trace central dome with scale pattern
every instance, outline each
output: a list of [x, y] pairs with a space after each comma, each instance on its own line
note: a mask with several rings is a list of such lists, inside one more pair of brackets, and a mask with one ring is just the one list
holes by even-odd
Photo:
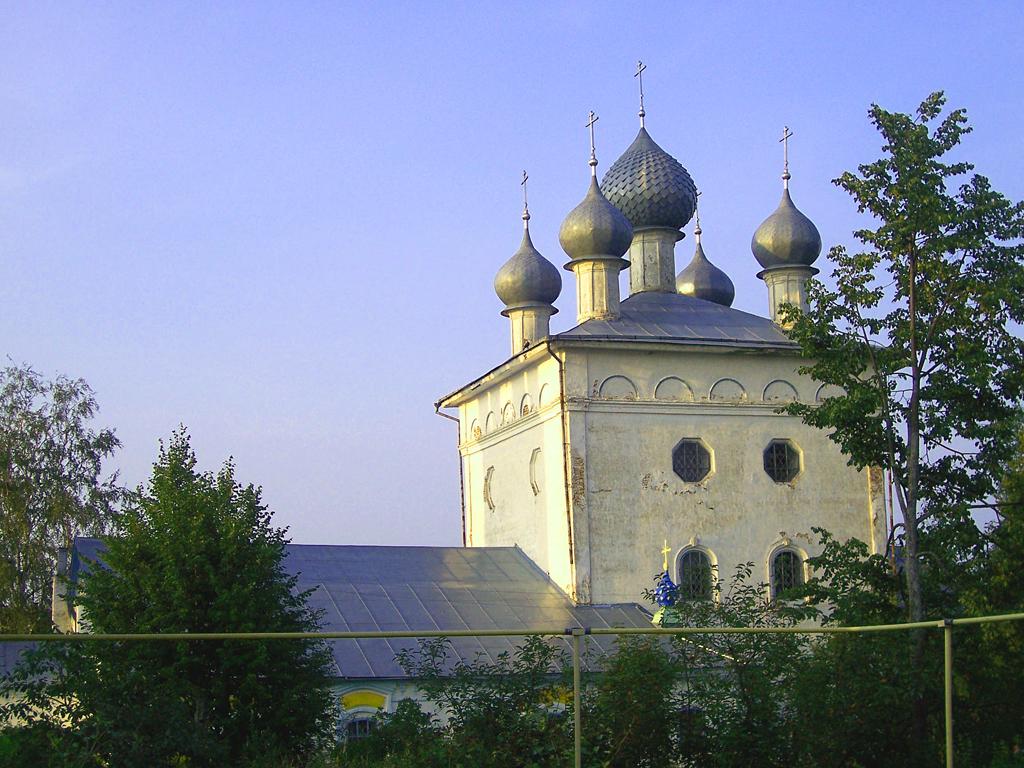
[[604, 196], [628, 218], [634, 229], [645, 227], [665, 227], [679, 230], [692, 218], [696, 205], [696, 187], [687, 170], [674, 158], [657, 145], [642, 126], [637, 137], [616, 162], [609, 168], [600, 185]]

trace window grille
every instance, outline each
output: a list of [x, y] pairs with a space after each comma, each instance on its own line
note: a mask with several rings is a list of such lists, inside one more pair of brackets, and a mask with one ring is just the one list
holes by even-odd
[[772, 598], [777, 599], [787, 591], [803, 584], [803, 563], [799, 554], [791, 550], [782, 550], [773, 555], [771, 570], [771, 582]]
[[355, 740], [367, 738], [374, 731], [374, 722], [373, 718], [365, 717], [358, 717], [347, 722], [345, 735], [346, 740]]
[[712, 598], [712, 568], [710, 559], [706, 553], [695, 549], [690, 549], [683, 552], [680, 556], [677, 569], [678, 583], [678, 599], [683, 600], [708, 600]]
[[675, 447], [672, 454], [674, 472], [683, 480], [687, 482], [698, 482], [706, 477], [710, 473], [711, 465], [710, 453], [699, 439], [683, 439]]
[[793, 481], [800, 472], [800, 454], [789, 440], [773, 440], [764, 451], [764, 470], [776, 483], [785, 483]]

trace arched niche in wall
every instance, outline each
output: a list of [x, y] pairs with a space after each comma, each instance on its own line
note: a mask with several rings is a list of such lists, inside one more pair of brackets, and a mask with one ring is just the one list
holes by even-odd
[[494, 476], [495, 470], [494, 466], [489, 466], [486, 471], [484, 478], [482, 491], [483, 499], [488, 509], [492, 511], [495, 509], [494, 492]]
[[529, 466], [530, 483], [533, 494], [536, 496], [540, 494], [543, 481], [544, 470], [541, 447], [532, 450]]
[[473, 419], [470, 425], [468, 439], [475, 440], [482, 438], [482, 430], [477, 419]]
[[522, 398], [520, 404], [520, 416], [527, 416], [535, 410], [531, 396], [527, 392]]
[[798, 394], [794, 386], [787, 381], [779, 379], [771, 382], [766, 386], [763, 392], [762, 398], [764, 402], [785, 402], [796, 401], [798, 398]]
[[815, 395], [815, 402], [821, 402], [827, 398], [842, 397], [846, 394], [842, 388], [836, 385], [825, 383], [818, 387], [818, 389]]
[[484, 432], [489, 433], [493, 431], [497, 426], [497, 420], [495, 415], [493, 411], [488, 413], [485, 421], [485, 425]]
[[552, 402], [556, 396], [555, 388], [551, 384], [545, 383], [540, 390], [538, 398], [538, 407], [543, 407]]
[[511, 402], [507, 402], [502, 409], [502, 413], [501, 424], [504, 425], [508, 424], [514, 421], [516, 417], [516, 411], [515, 407]]
[[600, 386], [599, 391], [600, 398], [615, 399], [624, 399], [633, 400], [637, 399], [637, 390], [636, 386], [628, 377], [620, 375], [614, 375], [605, 379]]
[[722, 378], [715, 382], [710, 389], [709, 394], [709, 399], [713, 401], [730, 401], [734, 402], [747, 400], [747, 394], [745, 389], [741, 383], [732, 378]]
[[661, 380], [657, 385], [655, 389], [655, 400], [678, 402], [690, 402], [694, 400], [693, 394], [692, 390], [686, 382], [677, 377], [670, 376]]

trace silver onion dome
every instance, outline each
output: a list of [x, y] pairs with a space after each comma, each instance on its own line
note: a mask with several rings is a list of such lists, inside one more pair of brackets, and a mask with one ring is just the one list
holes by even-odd
[[779, 206], [757, 229], [752, 237], [751, 246], [753, 254], [761, 266], [766, 269], [787, 266], [809, 266], [819, 257], [822, 245], [820, 234], [811, 220], [795, 207], [787, 186], [784, 190]]
[[[527, 224], [520, 247], [499, 270], [494, 281], [494, 287], [498, 296], [507, 308], [553, 304], [560, 294], [562, 282], [558, 269], [538, 252], [532, 242]], [[523, 218], [528, 221], [528, 213]]]
[[573, 261], [591, 257], [621, 257], [629, 248], [633, 234], [630, 223], [620, 210], [606, 199], [599, 188], [596, 177], [592, 175], [589, 188], [582, 202], [565, 217], [559, 232], [559, 240], [563, 249]]
[[664, 227], [680, 229], [692, 218], [696, 205], [696, 187], [687, 170], [675, 159], [654, 142], [643, 126], [634, 141], [607, 171], [601, 183], [601, 189], [609, 201], [625, 214], [634, 228], [649, 227]]
[[696, 250], [692, 260], [676, 277], [676, 286], [678, 293], [730, 307], [735, 297], [735, 286], [726, 273], [708, 260], [704, 252], [700, 239], [701, 232], [699, 227], [695, 230]]

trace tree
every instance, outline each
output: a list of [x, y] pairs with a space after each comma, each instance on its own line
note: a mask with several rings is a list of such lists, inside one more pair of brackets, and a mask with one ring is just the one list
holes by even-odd
[[[792, 323], [792, 336], [812, 362], [802, 371], [845, 390], [845, 396], [829, 398], [819, 405], [794, 404], [787, 409], [809, 424], [826, 429], [856, 467], [881, 466], [890, 471], [902, 519], [907, 618], [921, 622], [928, 613], [921, 577], [921, 530], [928, 518], [965, 516], [971, 506], [991, 499], [1013, 450], [1018, 411], [1024, 391], [1024, 342], [1011, 330], [1024, 320], [1024, 204], [1010, 202], [967, 162], [947, 159], [970, 129], [963, 109], [942, 114], [946, 100], [941, 92], [930, 95], [912, 116], [872, 106], [868, 115], [883, 137], [882, 157], [834, 180], [877, 225], [853, 233], [865, 248], [854, 254], [839, 245], [831, 250], [835, 291], [812, 281], [806, 314], [789, 307], [784, 320]], [[911, 668], [919, 670], [925, 642], [923, 631], [911, 654]], [[916, 737], [923, 736], [924, 698], [917, 697]]]
[[[7, 689], [18, 687], [27, 695], [6, 710], [50, 734], [54, 764], [65, 765], [57, 755], [78, 760], [67, 764], [137, 766], [168, 765], [210, 766], [303, 764], [331, 733], [330, 656], [324, 643], [289, 640], [241, 641], [47, 643]], [[107, 538], [103, 562], [92, 564], [79, 581], [79, 603], [93, 632], [180, 632], [314, 631], [318, 616], [306, 606], [306, 593], [295, 593], [296, 578], [284, 572], [285, 530], [274, 528], [258, 488], [236, 484], [230, 460], [217, 475], [199, 472], [187, 433], [178, 431], [161, 451], [146, 489], [140, 488], [126, 504], [118, 535]]]
[[0, 371], [0, 632], [49, 631], [51, 588], [59, 548], [68, 547], [76, 535], [98, 535], [110, 529], [120, 492], [115, 473], [103, 478], [102, 464], [120, 444], [111, 429], [95, 430], [89, 425], [98, 408], [92, 389], [83, 381], [60, 376], [50, 382], [27, 366], [9, 366]]

